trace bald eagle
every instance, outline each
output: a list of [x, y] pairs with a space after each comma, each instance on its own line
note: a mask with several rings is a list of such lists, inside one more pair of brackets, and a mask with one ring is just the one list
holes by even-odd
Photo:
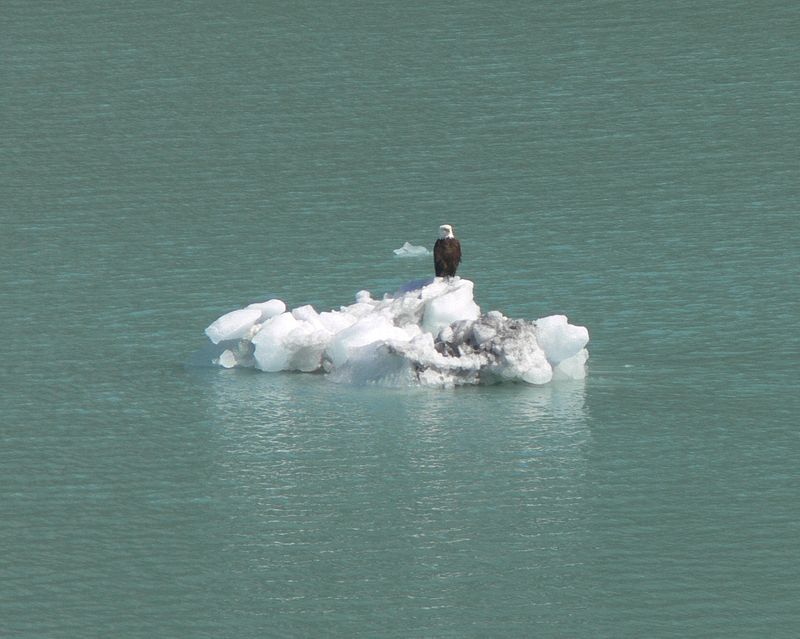
[[434, 258], [435, 273], [437, 277], [450, 277], [454, 276], [461, 260], [461, 248], [459, 240], [455, 238], [452, 225], [444, 224], [439, 227], [439, 239], [435, 242], [433, 254]]

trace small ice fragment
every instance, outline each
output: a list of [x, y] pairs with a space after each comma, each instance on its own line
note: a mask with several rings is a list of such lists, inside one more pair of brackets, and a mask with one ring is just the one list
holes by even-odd
[[426, 247], [413, 245], [406, 241], [402, 247], [398, 249], [394, 249], [393, 252], [400, 257], [417, 257], [429, 255], [430, 251]]
[[236, 357], [232, 351], [227, 348], [220, 356], [218, 359], [218, 364], [225, 368], [232, 368], [236, 366], [237, 362]]

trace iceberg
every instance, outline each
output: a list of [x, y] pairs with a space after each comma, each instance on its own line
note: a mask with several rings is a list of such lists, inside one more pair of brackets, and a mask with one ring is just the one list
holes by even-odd
[[540, 385], [561, 379], [583, 379], [586, 374], [588, 331], [585, 327], [570, 325], [565, 315], [553, 315], [533, 321], [509, 318], [495, 310], [483, 313], [474, 299], [474, 282], [456, 276], [409, 283], [396, 292], [374, 300], [368, 291], [359, 291], [353, 304], [321, 313], [308, 304], [288, 311], [284, 302], [274, 299], [227, 313], [211, 324], [204, 332], [219, 349], [213, 363], [225, 368], [252, 368], [267, 372], [292, 371], [325, 373], [334, 382], [391, 386], [417, 385], [443, 387], [512, 381]]

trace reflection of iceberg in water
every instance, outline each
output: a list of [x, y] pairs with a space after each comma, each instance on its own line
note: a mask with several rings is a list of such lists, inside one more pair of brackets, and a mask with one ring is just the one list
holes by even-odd
[[560, 423], [584, 421], [585, 415], [585, 404], [586, 382], [584, 378], [577, 380], [564, 380], [556, 384], [550, 384], [522, 392], [515, 393], [513, 400], [506, 403], [506, 409], [507, 413], [522, 422], [530, 423], [542, 420], [552, 420]]
[[258, 375], [250, 371], [242, 371], [234, 375], [209, 375], [206, 380], [214, 409], [216, 421], [228, 428], [256, 433], [267, 423], [274, 428], [294, 427], [302, 411], [312, 410], [314, 406], [308, 406], [302, 396], [308, 393], [308, 389], [297, 383], [297, 379], [290, 376], [274, 376]]
[[354, 304], [319, 314], [312, 306], [302, 306], [289, 311], [281, 300], [270, 300], [223, 315], [206, 329], [206, 334], [218, 347], [212, 362], [226, 368], [253, 368], [265, 371], [327, 372], [333, 381], [357, 384], [450, 386], [505, 381], [522, 381], [537, 385], [545, 384], [554, 379], [583, 379], [588, 353], [585, 348], [589, 338], [586, 328], [568, 324], [566, 316], [556, 315], [532, 321], [507, 318], [496, 310], [483, 314], [473, 298], [473, 282], [456, 277], [407, 285], [395, 294], [376, 301], [367, 291], [359, 291]]

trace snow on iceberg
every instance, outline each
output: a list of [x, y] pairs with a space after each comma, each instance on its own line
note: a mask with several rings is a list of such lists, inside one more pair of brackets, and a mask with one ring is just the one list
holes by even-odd
[[334, 381], [356, 384], [451, 386], [467, 384], [519, 381], [539, 385], [558, 379], [581, 379], [585, 377], [589, 334], [585, 327], [570, 325], [564, 315], [554, 315], [534, 321], [507, 318], [497, 310], [483, 314], [474, 300], [472, 280], [455, 277], [451, 279], [436, 278], [415, 286], [407, 285], [396, 293], [375, 301], [367, 291], [358, 291], [354, 304], [322, 313], [307, 305], [288, 311], [281, 300], [271, 300], [225, 314], [206, 329], [207, 337], [222, 350], [213, 363], [226, 368], [239, 367], [270, 371], [325, 372]]

